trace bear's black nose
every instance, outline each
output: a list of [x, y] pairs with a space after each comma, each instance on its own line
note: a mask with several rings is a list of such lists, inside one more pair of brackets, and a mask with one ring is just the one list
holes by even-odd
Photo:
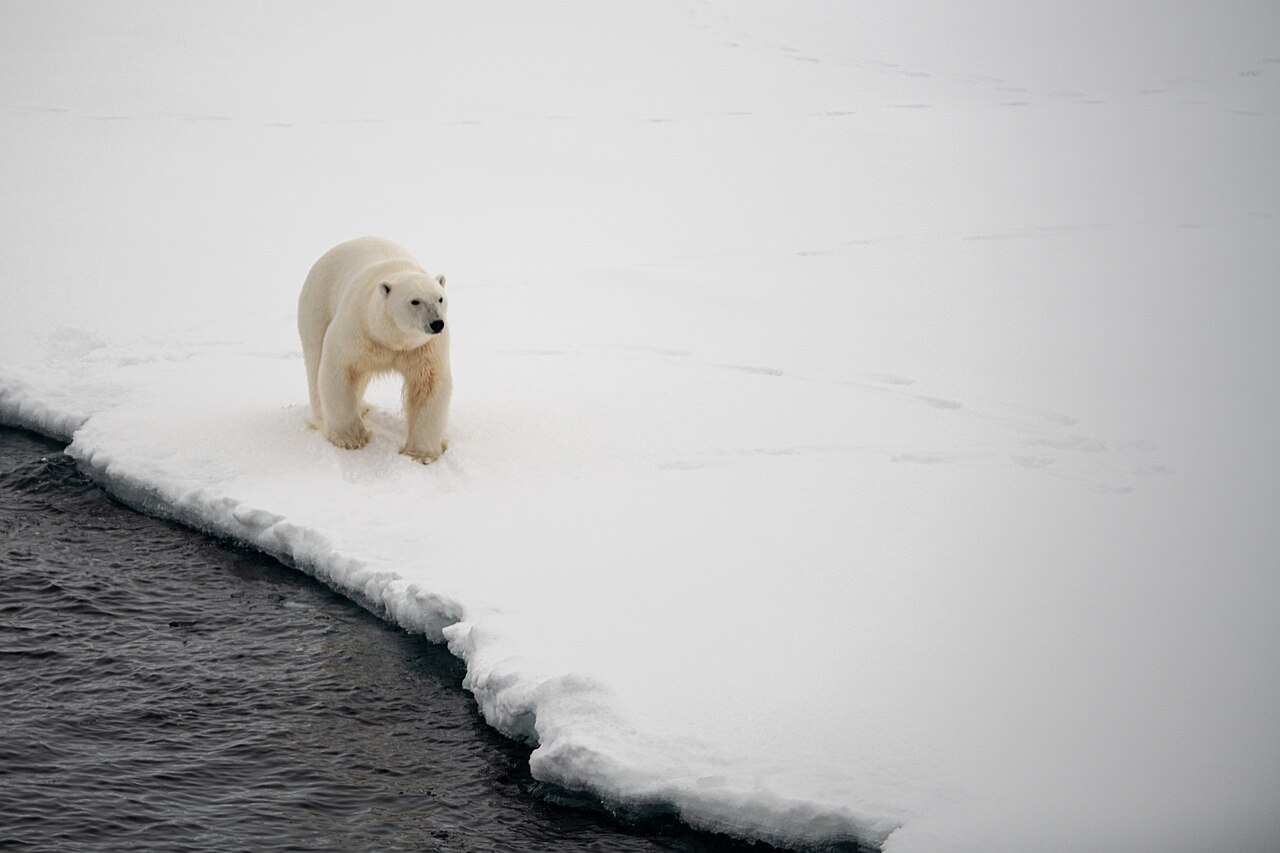
[[430, 324], [430, 328], [433, 333], [438, 333], [442, 331], [445, 324], [443, 320], [435, 320]]

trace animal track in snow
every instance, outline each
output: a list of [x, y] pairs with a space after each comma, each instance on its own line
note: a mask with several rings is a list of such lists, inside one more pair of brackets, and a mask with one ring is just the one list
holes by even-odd
[[1105, 442], [1085, 436], [1073, 435], [1068, 435], [1063, 437], [1043, 438], [1035, 440], [1033, 444], [1059, 449], [1089, 453], [1100, 453], [1108, 450]]
[[868, 373], [864, 375], [870, 381], [897, 386], [909, 386], [913, 384], [915, 380], [891, 374]]
[[[651, 462], [654, 470], [687, 471], [729, 464], [734, 457], [792, 457], [830, 455], [869, 454], [900, 464], [934, 467], [953, 465], [1050, 476], [1102, 494], [1115, 495], [1133, 492], [1133, 482], [1174, 475], [1177, 469], [1157, 459], [1132, 458], [1133, 454], [1150, 454], [1158, 449], [1153, 443], [1136, 439], [1114, 444], [1077, 431], [1078, 418], [1056, 411], [996, 402], [939, 396], [914, 390], [915, 379], [887, 372], [865, 371], [832, 372], [779, 367], [767, 364], [711, 360], [690, 349], [638, 343], [614, 343], [561, 347], [553, 346], [507, 350], [513, 357], [609, 357], [664, 365], [669, 369], [699, 371], [713, 388], [717, 371], [741, 374], [762, 382], [815, 383], [853, 394], [876, 395], [936, 410], [929, 418], [933, 447], [880, 445], [787, 443], [742, 446], [694, 452]], [[975, 440], [973, 428], [983, 421], [990, 426], [978, 428], [989, 437]], [[955, 419], [956, 445], [947, 446], [947, 436], [954, 433], [949, 419]]]
[[953, 410], [963, 408], [964, 404], [951, 400], [921, 395], [910, 395], [933, 408], [948, 410]]
[[1177, 470], [1174, 466], [1165, 464], [1156, 464], [1145, 466], [1140, 465], [1124, 469], [1124, 473], [1128, 475], [1140, 477], [1163, 476], [1170, 476], [1176, 474]]
[[605, 344], [603, 345], [592, 345], [591, 349], [603, 349], [639, 353], [652, 354], [673, 357], [688, 357], [693, 355], [693, 351], [687, 349], [663, 347], [646, 344]]
[[715, 367], [727, 370], [761, 375], [774, 376], [783, 376], [787, 374], [785, 370], [765, 366], [723, 363], [710, 363]]
[[1131, 494], [1134, 490], [1132, 486], [1103, 483], [1085, 483], [1086, 488], [1097, 493], [1116, 495]]
[[937, 452], [899, 453], [890, 457], [890, 461], [897, 463], [906, 463], [928, 465], [946, 464], [964, 458], [961, 454]]

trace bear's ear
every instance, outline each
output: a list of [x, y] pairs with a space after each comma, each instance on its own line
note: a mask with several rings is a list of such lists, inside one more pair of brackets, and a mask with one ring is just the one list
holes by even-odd
[[435, 278], [438, 284], [443, 287], [445, 285], [446, 277], [442, 274], [436, 274]]
[[391, 289], [391, 285], [387, 282], [380, 282], [380, 287], [384, 296], [385, 297], [390, 295]]

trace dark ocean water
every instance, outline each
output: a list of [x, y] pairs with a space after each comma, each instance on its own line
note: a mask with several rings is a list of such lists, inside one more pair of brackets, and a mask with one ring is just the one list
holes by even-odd
[[79, 473], [59, 445], [24, 432], [0, 428], [0, 849], [113, 850], [765, 851], [775, 849], [692, 831], [668, 817], [626, 822], [530, 778], [527, 749], [488, 729], [461, 683], [462, 665], [443, 648], [391, 627], [317, 582], [269, 558], [139, 514], [119, 505]]

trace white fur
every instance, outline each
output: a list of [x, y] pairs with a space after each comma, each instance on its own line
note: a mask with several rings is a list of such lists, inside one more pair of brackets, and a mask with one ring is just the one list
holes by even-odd
[[[369, 441], [370, 433], [363, 421], [363, 393], [373, 375], [393, 371], [404, 377], [404, 411], [408, 429], [402, 452], [425, 464], [435, 460], [447, 448], [446, 431], [452, 387], [449, 357], [448, 301], [444, 289], [444, 275], [429, 276], [405, 249], [381, 238], [365, 237], [340, 244], [323, 255], [311, 269], [299, 297], [298, 324], [307, 370], [313, 423], [335, 446], [357, 450]], [[428, 328], [433, 321], [444, 321], [443, 331], [433, 335]]]

